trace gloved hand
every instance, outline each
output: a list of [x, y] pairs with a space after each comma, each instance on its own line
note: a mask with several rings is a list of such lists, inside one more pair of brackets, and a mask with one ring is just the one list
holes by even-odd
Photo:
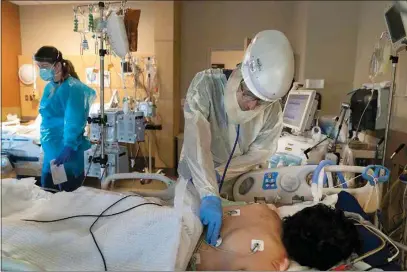
[[207, 196], [202, 199], [200, 209], [200, 219], [203, 225], [207, 227], [206, 239], [205, 239], [207, 243], [213, 246], [216, 246], [217, 241], [220, 235], [220, 231], [222, 223], [222, 212], [221, 201], [220, 197], [216, 196]]
[[54, 163], [58, 166], [65, 163], [69, 161], [74, 153], [74, 151], [71, 147], [65, 146], [59, 155], [56, 159]]

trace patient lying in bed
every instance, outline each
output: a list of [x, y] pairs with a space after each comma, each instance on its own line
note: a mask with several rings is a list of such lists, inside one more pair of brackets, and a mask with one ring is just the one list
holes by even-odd
[[217, 247], [213, 247], [203, 242], [198, 248], [196, 256], [196, 269], [201, 270], [224, 271], [224, 270], [279, 271], [287, 270], [289, 265], [288, 257], [304, 266], [316, 268], [320, 270], [327, 270], [341, 261], [346, 259], [359, 248], [358, 234], [356, 227], [350, 220], [345, 217], [342, 211], [332, 209], [322, 204], [306, 208], [292, 216], [281, 220], [278, 214], [278, 210], [270, 205], [260, 204], [251, 204], [242, 206], [235, 206], [224, 208], [224, 219], [221, 231], [222, 243]]
[[[198, 254], [197, 270], [203, 270], [222, 271], [227, 270], [231, 271], [242, 270], [249, 270], [253, 271], [266, 270], [275, 271], [280, 270], [286, 270], [289, 264], [287, 255], [281, 239], [282, 229], [281, 221], [277, 213], [269, 208], [267, 205], [259, 204], [254, 204], [243, 206], [235, 206], [224, 208], [224, 218], [221, 233], [222, 241], [221, 245], [216, 248], [204, 243], [199, 247]], [[252, 240], [259, 240], [263, 241], [263, 245], [259, 245], [256, 249], [254, 244], [252, 247]], [[264, 247], [263, 252], [260, 247]]]

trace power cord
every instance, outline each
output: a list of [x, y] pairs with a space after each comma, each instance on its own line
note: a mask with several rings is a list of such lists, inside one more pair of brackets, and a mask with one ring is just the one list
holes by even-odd
[[[377, 228], [375, 227], [362, 222], [359, 222], [355, 225], [361, 225], [368, 229], [372, 232], [375, 233], [378, 238], [383, 241], [385, 240], [390, 244], [396, 249], [396, 253], [392, 256], [387, 259], [387, 260], [389, 263], [391, 262], [399, 255], [400, 251], [399, 249], [390, 238], [389, 238], [381, 231]], [[358, 258], [358, 261], [362, 260], [369, 256], [361, 256], [364, 258]], [[377, 252], [381, 250], [381, 249], [377, 251]]]
[[[91, 160], [90, 160], [88, 168], [83, 179], [81, 183], [81, 186], [79, 187], [82, 187], [90, 171], [93, 161]], [[93, 154], [92, 157], [93, 159], [95, 156], [97, 151], [100, 144], [101, 143], [97, 143], [97, 145], [96, 146]]]
[[98, 251], [101, 256], [103, 263], [105, 272], [106, 271], [108, 271], [106, 261], [104, 256], [99, 246], [92, 230], [92, 229], [99, 219], [103, 217], [110, 217], [125, 213], [136, 208], [147, 205], [162, 206], [161, 204], [150, 202], [139, 204], [122, 211], [116, 213], [105, 215], [103, 214], [115, 205], [120, 202], [129, 197], [131, 197], [135, 196], [140, 197], [139, 195], [128, 195], [113, 203], [98, 215], [79, 215], [62, 218], [60, 219], [50, 220], [44, 221], [46, 220], [39, 220], [23, 219], [23, 221], [29, 222], [42, 223], [46, 223], [57, 222], [74, 218], [85, 217], [97, 217], [95, 221], [92, 224], [89, 229], [89, 231], [96, 246]]
[[369, 251], [358, 257], [357, 257], [349, 262], [350, 263], [339, 265], [340, 266], [335, 266], [328, 270], [337, 270], [337, 268], [344, 268], [341, 270], [346, 270], [350, 266], [362, 261], [366, 258], [372, 256], [380, 251], [385, 248], [386, 244], [385, 240], [391, 244], [397, 251], [398, 252], [391, 257], [387, 259], [387, 264], [394, 260], [398, 255], [400, 251], [396, 245], [379, 230], [378, 229], [358, 220], [353, 218], [350, 218], [354, 221], [356, 221], [355, 225], [361, 226], [374, 235], [381, 241], [381, 245], [376, 248]]
[[[373, 87], [371, 91], [371, 95], [367, 104], [361, 116], [355, 133], [356, 133], [354, 139], [358, 139], [358, 135], [360, 126], [363, 119], [364, 115], [370, 104], [373, 99], [375, 88], [374, 90], [374, 85], [373, 83]], [[349, 140], [348, 144], [350, 142]]]

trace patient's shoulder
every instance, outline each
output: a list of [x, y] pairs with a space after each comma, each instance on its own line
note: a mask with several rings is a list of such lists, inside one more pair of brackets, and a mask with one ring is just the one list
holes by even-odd
[[248, 233], [252, 235], [257, 234], [268, 239], [276, 240], [279, 242], [281, 238], [282, 224], [281, 220], [277, 213], [264, 204], [253, 204], [249, 205], [228, 207], [224, 209], [224, 215], [223, 226], [221, 231], [224, 235], [238, 237], [246, 237]]
[[224, 212], [226, 215], [231, 214], [236, 210], [239, 210], [240, 216], [245, 217], [249, 217], [251, 218], [251, 222], [259, 220], [263, 220], [268, 218], [271, 220], [275, 220], [279, 222], [281, 221], [279, 216], [278, 214], [278, 210], [274, 205], [268, 204], [260, 204], [254, 203], [252, 204], [242, 205], [236, 206], [232, 206], [225, 208], [224, 207]]

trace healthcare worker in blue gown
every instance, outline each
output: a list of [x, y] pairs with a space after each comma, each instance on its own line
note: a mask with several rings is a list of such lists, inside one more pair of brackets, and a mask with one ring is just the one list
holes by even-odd
[[294, 76], [294, 56], [290, 43], [284, 34], [275, 30], [266, 30], [258, 33], [246, 50], [242, 63], [232, 71], [217, 69], [209, 69], [198, 73], [193, 79], [187, 92], [184, 108], [185, 127], [184, 132], [184, 141], [178, 169], [179, 177], [191, 181], [201, 198], [200, 217], [202, 224], [207, 227], [205, 241], [214, 246], [217, 242], [222, 224], [222, 212], [219, 188], [223, 177], [226, 184], [222, 187], [222, 192], [226, 192], [230, 195], [232, 191], [232, 181], [239, 176], [266, 162], [276, 151], [278, 139], [282, 130], [282, 110], [279, 100], [288, 92]]
[[[38, 66], [41, 79], [48, 82], [44, 89], [39, 109], [42, 119], [40, 130], [40, 139], [44, 155], [41, 182], [43, 188], [57, 189], [65, 191], [72, 191], [81, 186], [84, 178], [84, 151], [90, 148], [90, 143], [84, 135], [86, 123], [90, 108], [96, 96], [96, 92], [81, 82], [71, 62], [64, 59], [62, 53], [54, 47], [48, 46], [43, 46], [36, 53], [34, 57], [35, 61]], [[64, 165], [68, 181], [55, 186], [51, 174], [51, 161], [58, 166]]]

